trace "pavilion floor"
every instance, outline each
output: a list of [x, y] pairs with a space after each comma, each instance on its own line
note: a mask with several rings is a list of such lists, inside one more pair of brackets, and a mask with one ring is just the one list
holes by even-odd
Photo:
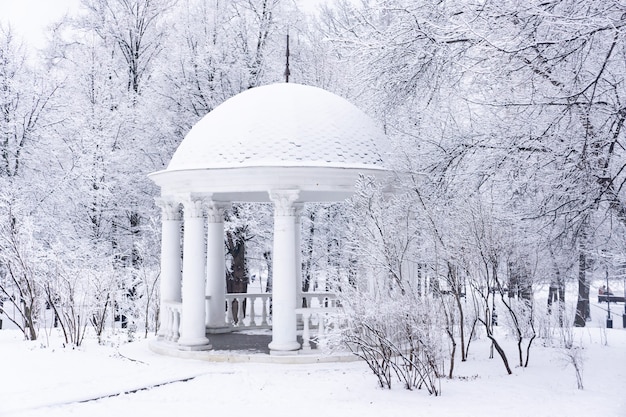
[[232, 351], [253, 353], [262, 354], [269, 354], [270, 352], [268, 345], [271, 341], [272, 337], [270, 331], [264, 333], [233, 332], [229, 333], [211, 334], [208, 335], [213, 351]]
[[[312, 344], [312, 349], [306, 352], [302, 351], [285, 352], [280, 354], [270, 353], [268, 346], [272, 338], [270, 329], [265, 330], [243, 331], [227, 333], [207, 334], [211, 345], [209, 350], [181, 350], [174, 343], [154, 340], [150, 344], [150, 349], [157, 353], [177, 357], [218, 362], [247, 362], [270, 363], [311, 363], [334, 362], [345, 362], [359, 360], [356, 356], [348, 352], [331, 353], [319, 350]], [[298, 335], [298, 341], [302, 342], [302, 338]]]

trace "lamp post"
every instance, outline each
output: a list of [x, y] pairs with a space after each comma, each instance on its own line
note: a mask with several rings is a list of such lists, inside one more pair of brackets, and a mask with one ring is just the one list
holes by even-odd
[[610, 297], [609, 276], [608, 268], [607, 266], [605, 270], [606, 278], [606, 285], [607, 291], [606, 289], [607, 309], [607, 316], [606, 327], [608, 328], [612, 328], [613, 326], [613, 321], [611, 316], [610, 307], [610, 302], [611, 298]]
[[622, 316], [623, 320], [623, 329], [626, 329], [626, 275], [623, 276], [624, 286], [624, 312]]

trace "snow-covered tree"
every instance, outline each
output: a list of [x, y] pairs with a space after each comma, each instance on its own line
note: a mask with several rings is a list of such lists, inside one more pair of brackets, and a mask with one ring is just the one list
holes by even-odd
[[[41, 261], [46, 250], [45, 241], [51, 231], [42, 230], [42, 226], [49, 224], [46, 209], [58, 185], [59, 172], [57, 162], [58, 153], [49, 149], [50, 143], [46, 136], [53, 122], [49, 115], [53, 106], [52, 99], [56, 91], [56, 83], [47, 80], [28, 63], [25, 50], [10, 28], [0, 25], [0, 218], [0, 296], [6, 305], [11, 305], [13, 309], [4, 308], [5, 315], [23, 331], [26, 338], [36, 339], [43, 299], [41, 281], [46, 271]], [[16, 316], [8, 315], [9, 310], [16, 310]]]

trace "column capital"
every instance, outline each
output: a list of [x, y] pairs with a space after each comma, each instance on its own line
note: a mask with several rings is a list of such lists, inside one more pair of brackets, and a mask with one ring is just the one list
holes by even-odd
[[273, 190], [269, 192], [270, 200], [274, 203], [275, 211], [276, 215], [285, 216], [296, 216], [297, 206], [295, 203], [299, 196], [300, 192], [299, 190]]
[[302, 202], [297, 202], [299, 203], [294, 203], [294, 207], [295, 209], [294, 214], [296, 217], [296, 222], [300, 222], [300, 217], [301, 217], [304, 210], [304, 203]]
[[185, 218], [200, 218], [204, 216], [204, 206], [207, 196], [190, 193], [181, 197], [181, 201], [183, 205], [184, 209], [184, 214]]
[[230, 203], [217, 202], [212, 200], [206, 200], [205, 205], [207, 217], [207, 221], [210, 223], [219, 223], [224, 221], [224, 212], [230, 205]]
[[180, 220], [180, 203], [173, 198], [165, 197], [158, 197], [154, 199], [156, 205], [161, 208], [162, 212], [162, 220]]

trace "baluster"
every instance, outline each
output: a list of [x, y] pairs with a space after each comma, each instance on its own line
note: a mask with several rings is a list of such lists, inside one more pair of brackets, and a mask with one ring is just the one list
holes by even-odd
[[243, 296], [239, 298], [237, 315], [238, 321], [238, 327], [245, 327], [245, 325], [243, 321], [244, 319], [244, 308], [245, 296]]
[[229, 326], [234, 327], [236, 326], [235, 319], [236, 316], [233, 309], [234, 302], [236, 301], [236, 298], [232, 296], [228, 298], [227, 309], [227, 322], [231, 325]]
[[250, 322], [249, 326], [252, 327], [256, 327], [255, 312], [255, 304], [257, 297], [253, 296], [249, 296], [250, 310], [249, 317], [250, 315]]
[[229, 305], [230, 301], [226, 296], [225, 301], [225, 303], [224, 308], [225, 306], [224, 315], [224, 323], [230, 325], [229, 314], [230, 309]]
[[170, 340], [171, 333], [172, 321], [170, 315], [170, 310], [167, 305], [168, 304], [164, 304], [162, 308], [163, 308], [163, 312], [162, 314], [163, 320], [161, 324], [162, 328], [163, 339], [166, 340]]
[[158, 335], [161, 338], [167, 340], [168, 335], [171, 324], [170, 323], [169, 312], [167, 306], [164, 304], [162, 308], [163, 309], [163, 313], [161, 315], [161, 321], [159, 330]]
[[229, 324], [230, 323], [231, 327], [233, 327], [237, 324], [235, 322], [236, 318], [236, 314], [234, 312], [234, 304], [236, 300], [236, 297], [231, 296], [228, 300], [228, 307], [227, 315]]
[[172, 307], [173, 306], [167, 305], [166, 308], [166, 314], [167, 318], [168, 326], [166, 330], [166, 339], [169, 341], [174, 341], [174, 330], [175, 322], [174, 311]]
[[311, 350], [310, 339], [310, 331], [309, 324], [310, 316], [310, 312], [304, 312], [302, 313], [303, 325], [303, 332], [302, 336], [303, 340], [302, 346], [302, 350], [306, 351], [310, 351]]
[[166, 336], [168, 340], [172, 340], [174, 336], [174, 328], [176, 324], [174, 321], [175, 320], [173, 307], [169, 304], [167, 307], [167, 329], [166, 327], [167, 336]]
[[[308, 314], [306, 318], [303, 314], [302, 319], [305, 326], [309, 326], [309, 328], [311, 327], [312, 323], [310, 314]], [[307, 308], [313, 308], [312, 304], [313, 296], [309, 295], [310, 294], [305, 294], [306, 299], [307, 303]]]
[[173, 328], [174, 324], [173, 319], [173, 313], [171, 307], [167, 305], [165, 305], [165, 312], [164, 317], [166, 317], [165, 322], [168, 325], [165, 329], [165, 339], [169, 341], [173, 339]]
[[325, 333], [325, 325], [324, 321], [325, 317], [325, 313], [319, 313], [317, 314], [318, 318], [318, 340], [322, 339]]
[[262, 321], [261, 325], [263, 326], [267, 326], [268, 325], [267, 316], [267, 304], [269, 301], [269, 297], [262, 296], [261, 298], [262, 300]]
[[180, 320], [180, 310], [177, 308], [173, 309], [172, 310], [173, 315], [172, 320], [173, 324], [172, 331], [172, 340], [173, 342], [177, 342], [180, 336], [179, 330]]

